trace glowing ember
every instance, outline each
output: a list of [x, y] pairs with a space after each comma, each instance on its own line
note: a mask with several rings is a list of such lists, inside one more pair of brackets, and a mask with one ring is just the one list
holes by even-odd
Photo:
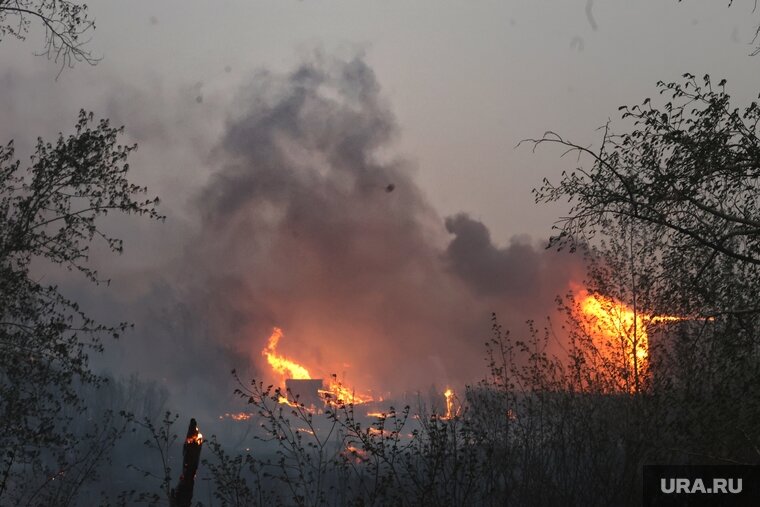
[[393, 432], [391, 430], [387, 430], [373, 427], [369, 427], [368, 429], [367, 427], [367, 433], [371, 435], [378, 436], [388, 437], [393, 436]]
[[385, 418], [388, 416], [384, 413], [380, 412], [369, 412], [365, 415], [367, 415], [367, 417], [380, 418]]
[[583, 293], [579, 300], [580, 316], [582, 323], [586, 324], [586, 332], [593, 340], [596, 348], [605, 360], [618, 365], [633, 373], [635, 381], [632, 389], [638, 389], [638, 380], [647, 376], [649, 355], [649, 346], [648, 325], [659, 322], [684, 320], [680, 317], [670, 316], [655, 316], [637, 312], [621, 301], [596, 294]]
[[352, 445], [348, 445], [345, 450], [340, 454], [346, 458], [351, 459], [356, 463], [359, 464], [367, 460], [367, 452], [364, 450], [356, 447]]
[[226, 413], [218, 417], [220, 420], [225, 419], [230, 419], [236, 421], [245, 421], [251, 418], [253, 414], [244, 412], [237, 413]]
[[191, 444], [200, 445], [203, 443], [203, 435], [199, 432], [194, 435], [187, 437], [186, 442], [187, 444]]

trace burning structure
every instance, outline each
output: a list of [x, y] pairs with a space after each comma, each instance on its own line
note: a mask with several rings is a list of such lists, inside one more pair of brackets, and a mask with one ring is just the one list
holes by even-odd
[[[657, 315], [644, 312], [615, 298], [590, 293], [584, 290], [576, 297], [575, 318], [579, 328], [589, 341], [584, 344], [574, 344], [591, 352], [594, 357], [589, 359], [598, 374], [604, 371], [613, 372], [610, 384], [610, 391], [638, 392], [652, 380], [652, 353], [655, 348], [661, 357], [655, 362], [662, 366], [664, 353], [667, 356], [669, 346], [662, 342], [665, 324], [699, 320], [685, 316]], [[659, 338], [654, 345], [652, 339], [656, 334]]]
[[371, 396], [357, 394], [353, 388], [348, 388], [333, 375], [327, 383], [320, 379], [312, 378], [309, 370], [297, 362], [278, 353], [276, 349], [283, 333], [280, 328], [275, 327], [267, 342], [266, 346], [262, 351], [262, 356], [266, 357], [267, 362], [274, 372], [280, 375], [284, 389], [283, 395], [288, 396], [282, 399], [282, 403], [295, 403], [317, 407], [326, 403], [353, 404], [365, 403], [374, 400]]

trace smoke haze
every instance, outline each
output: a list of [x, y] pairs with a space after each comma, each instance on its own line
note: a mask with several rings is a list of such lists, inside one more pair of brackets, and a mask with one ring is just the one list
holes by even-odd
[[[555, 295], [566, 292], [569, 280], [578, 280], [582, 269], [577, 259], [545, 250], [524, 237], [513, 238], [505, 248], [493, 243], [487, 226], [464, 213], [442, 219], [414, 181], [414, 166], [391, 154], [399, 131], [373, 71], [360, 56], [343, 60], [317, 53], [287, 75], [258, 71], [241, 91], [210, 157], [211, 177], [191, 199], [190, 224], [171, 231], [180, 247], [164, 262], [114, 278], [120, 292], [110, 291], [90, 302], [98, 314], [135, 321], [135, 331], [111, 349], [107, 364], [124, 374], [137, 370], [142, 376], [163, 381], [180, 405], [222, 408], [232, 400], [231, 368], [266, 382], [278, 382], [260, 354], [274, 325], [285, 331], [278, 351], [307, 367], [314, 377], [335, 374], [348, 385], [384, 396], [448, 385], [461, 386], [475, 382], [485, 373], [484, 342], [490, 337], [491, 313], [496, 312], [504, 324], [520, 329], [526, 319], [542, 319], [553, 312]], [[151, 126], [163, 133], [169, 127]]]

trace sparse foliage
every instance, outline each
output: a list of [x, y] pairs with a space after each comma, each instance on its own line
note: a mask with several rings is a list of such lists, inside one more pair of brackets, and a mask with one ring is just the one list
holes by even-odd
[[591, 163], [564, 174], [558, 184], [547, 181], [535, 192], [538, 203], [570, 199], [573, 204], [568, 217], [559, 222], [559, 234], [552, 238], [552, 244], [573, 246], [591, 241], [596, 233], [635, 225], [644, 227], [648, 242], [655, 244], [660, 261], [660, 272], [647, 274], [664, 278], [664, 293], [669, 307], [692, 315], [696, 312], [703, 316], [731, 315], [738, 318], [760, 313], [754, 290], [760, 283], [760, 142], [758, 135], [759, 107], [757, 101], [742, 109], [732, 107], [723, 80], [715, 87], [707, 75], [701, 82], [687, 73], [682, 83], [659, 83], [660, 92], [668, 101], [658, 108], [647, 98], [641, 105], [621, 107], [623, 119], [632, 122], [630, 131], [615, 135], [606, 126], [599, 151], [575, 144], [550, 131], [535, 144], [558, 143]]
[[[760, 281], [760, 214], [758, 194], [760, 150], [756, 132], [760, 110], [755, 102], [742, 110], [732, 109], [722, 81], [715, 89], [709, 80], [686, 75], [684, 83], [659, 84], [669, 102], [658, 108], [649, 100], [638, 106], [622, 108], [624, 120], [631, 122], [629, 131], [615, 135], [607, 125], [599, 152], [576, 144], [550, 132], [535, 144], [557, 143], [579, 156], [580, 165], [553, 185], [549, 180], [535, 193], [540, 202], [571, 199], [571, 214], [561, 221], [552, 245], [583, 250], [587, 260], [586, 291], [626, 304], [626, 313], [601, 305], [613, 321], [600, 341], [598, 320], [584, 315], [577, 293], [557, 298], [565, 319], [561, 331], [548, 324], [543, 332], [530, 323], [527, 339], [515, 339], [494, 321], [493, 337], [488, 343], [489, 376], [467, 391], [462, 412], [450, 418], [407, 407], [399, 412], [392, 409], [368, 424], [353, 405], [336, 403], [319, 415], [288, 397], [290, 405], [281, 403], [287, 393], [256, 383], [239, 391], [256, 409], [270, 448], [259, 448], [260, 455], [222, 456], [219, 465], [211, 465], [218, 486], [233, 483], [253, 501], [263, 490], [278, 505], [640, 505], [643, 463], [754, 463], [758, 458], [760, 399], [756, 294]], [[556, 339], [566, 348], [562, 357], [551, 354], [549, 344]]]
[[157, 199], [142, 199], [146, 189], [131, 183], [127, 178], [129, 167], [125, 159], [135, 147], [117, 144], [121, 129], [111, 127], [106, 119], [95, 123], [92, 115], [82, 112], [73, 135], [59, 137], [54, 144], [39, 139], [30, 166], [23, 169], [19, 160], [14, 160], [13, 142], [0, 149], [0, 445], [4, 450], [0, 483], [0, 502], [11, 483], [23, 488], [25, 482], [11, 481], [14, 471], [20, 473], [37, 460], [40, 450], [67, 446], [73, 437], [67, 430], [67, 409], [82, 407], [78, 390], [82, 384], [98, 384], [103, 380], [89, 369], [89, 353], [102, 350], [102, 336], [118, 337], [128, 324], [106, 325], [95, 322], [82, 311], [77, 302], [70, 300], [55, 285], [45, 284], [41, 275], [48, 266], [59, 265], [82, 274], [95, 283], [102, 281], [87, 262], [92, 241], [100, 239], [114, 252], [122, 251], [122, 241], [107, 234], [100, 226], [99, 218], [112, 211], [160, 218], [156, 210]]
[[41, 54], [53, 60], [61, 66], [61, 70], [78, 62], [93, 64], [98, 60], [86, 47], [88, 34], [95, 29], [94, 20], [90, 17], [87, 5], [81, 2], [65, 0], [0, 0], [0, 42], [8, 37], [25, 40], [35, 22], [44, 29], [44, 42]]
[[[648, 418], [637, 399], [625, 393], [608, 393], [605, 379], [593, 376], [592, 365], [575, 364], [572, 368], [546, 352], [551, 331], [542, 334], [532, 327], [526, 340], [516, 340], [502, 330], [494, 316], [494, 337], [488, 342], [489, 376], [476, 386], [467, 389], [461, 412], [451, 418], [427, 410], [423, 402], [414, 410], [407, 406], [401, 412], [392, 408], [365, 418], [363, 406], [340, 403], [328, 404], [323, 410], [306, 407], [288, 395], [289, 404], [283, 403], [284, 392], [256, 382], [237, 391], [255, 408], [261, 428], [254, 452], [232, 456], [213, 444], [215, 458], [204, 462], [214, 478], [217, 498], [224, 505], [284, 505], [319, 506], [390, 505], [406, 506], [599, 505], [638, 504], [637, 464], [646, 448], [647, 431], [657, 420]], [[590, 380], [579, 383], [579, 375]]]
[[[559, 234], [551, 239], [554, 246], [584, 249], [590, 262], [587, 289], [625, 301], [639, 320], [655, 314], [674, 316], [674, 321], [657, 325], [649, 341], [649, 370], [644, 383], [638, 383], [635, 391], [642, 394], [640, 406], [649, 421], [658, 421], [649, 429], [652, 438], [642, 443], [651, 463], [657, 456], [670, 462], [725, 463], [751, 463], [757, 460], [760, 435], [753, 422], [760, 417], [757, 377], [760, 372], [760, 309], [756, 298], [760, 280], [760, 140], [758, 136], [759, 107], [756, 101], [743, 108], [733, 107], [723, 80], [715, 86], [708, 75], [701, 80], [687, 73], [681, 83], [658, 83], [664, 101], [645, 100], [639, 105], [620, 108], [628, 127], [622, 134], [613, 134], [610, 125], [603, 129], [602, 144], [598, 152], [549, 132], [534, 145], [558, 144], [578, 157], [579, 167], [564, 173], [556, 184], [548, 180], [535, 192], [538, 202], [571, 201], [570, 213], [558, 223]], [[589, 365], [590, 358], [585, 354], [576, 360]]]

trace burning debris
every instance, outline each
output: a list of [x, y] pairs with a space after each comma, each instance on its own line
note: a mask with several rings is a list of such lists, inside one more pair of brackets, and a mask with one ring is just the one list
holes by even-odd
[[[681, 321], [685, 317], [645, 314], [614, 298], [591, 293], [581, 289], [577, 294], [576, 317], [587, 335], [591, 340], [596, 354], [605, 363], [633, 375], [635, 382], [619, 386], [620, 390], [636, 390], [639, 382], [647, 379], [649, 374], [649, 334], [654, 323]], [[281, 393], [279, 402], [293, 406], [301, 406], [313, 412], [319, 411], [327, 405], [362, 404], [375, 401], [372, 396], [357, 394], [355, 389], [344, 386], [334, 374], [327, 380], [312, 377], [312, 369], [278, 352], [277, 348], [284, 335], [280, 328], [275, 327], [261, 353], [266, 359], [273, 372], [280, 377]], [[463, 407], [452, 388], [448, 387], [443, 393], [445, 412], [438, 417], [448, 420], [460, 416]], [[366, 417], [384, 419], [385, 413], [373, 407], [367, 407]], [[249, 418], [238, 414], [225, 414], [225, 416], [237, 421]]]
[[361, 464], [369, 459], [367, 451], [364, 450], [353, 445], [349, 445], [341, 454], [344, 458], [352, 461], [357, 464]]
[[249, 412], [239, 412], [237, 413], [226, 413], [219, 416], [219, 420], [230, 419], [238, 422], [242, 421], [246, 421], [252, 418], [253, 414]]
[[307, 369], [298, 363], [279, 354], [276, 349], [283, 334], [281, 328], [275, 327], [272, 332], [262, 353], [270, 366], [281, 378], [281, 385], [284, 384], [285, 396], [280, 396], [280, 403], [291, 405], [302, 405], [308, 408], [317, 409], [320, 405], [331, 404], [360, 404], [374, 401], [370, 395], [358, 395], [355, 390], [344, 385], [338, 380], [336, 375], [332, 375], [326, 386], [323, 380], [313, 378]]

